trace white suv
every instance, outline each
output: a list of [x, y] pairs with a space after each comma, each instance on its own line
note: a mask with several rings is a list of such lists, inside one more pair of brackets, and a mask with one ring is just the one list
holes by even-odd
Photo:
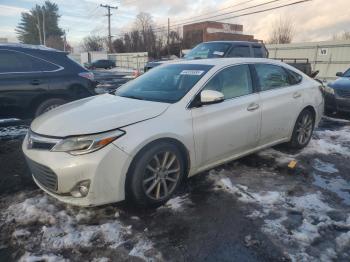
[[267, 59], [247, 58], [217, 59], [185, 61], [160, 66], [121, 87], [115, 94], [105, 94], [69, 103], [53, 110], [35, 119], [23, 143], [23, 149], [35, 181], [43, 190], [60, 200], [71, 204], [84, 206], [99, 205], [128, 199], [139, 205], [156, 206], [165, 203], [176, 190], [184, 177], [194, 175], [224, 163], [273, 145], [288, 142], [291, 147], [300, 149], [306, 146], [311, 138], [314, 127], [319, 121], [323, 112], [323, 97], [317, 82], [292, 67], [280, 62]]

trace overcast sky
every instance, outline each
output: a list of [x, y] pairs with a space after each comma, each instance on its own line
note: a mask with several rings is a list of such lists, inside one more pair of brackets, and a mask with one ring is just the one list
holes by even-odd
[[[117, 1], [107, 0], [51, 0], [58, 4], [61, 16], [59, 25], [68, 32], [68, 41], [75, 46], [79, 44], [84, 37], [90, 34], [95, 34], [103, 36], [107, 35], [107, 24], [106, 9], [99, 7], [99, 4], [109, 4], [120, 8], [112, 11], [112, 34], [117, 35], [130, 29], [137, 14], [141, 11], [150, 13], [158, 26], [166, 25], [168, 16], [172, 24], [190, 21], [191, 18], [204, 14], [208, 16], [226, 12], [234, 11], [273, 0], [153, 0], [121, 0]], [[349, 0], [312, 0], [312, 1], [263, 13], [225, 20], [224, 22], [244, 24], [244, 33], [255, 35], [258, 39], [267, 40], [273, 24], [279, 17], [291, 19], [294, 23], [296, 34], [292, 42], [330, 40], [334, 34], [350, 30]], [[17, 41], [14, 29], [19, 22], [21, 12], [26, 12], [36, 4], [41, 4], [45, 1], [17, 0], [0, 0], [0, 37], [7, 37], [11, 41]], [[299, 0], [280, 0], [270, 4], [229, 14], [226, 17], [247, 13], [294, 2]], [[223, 10], [218, 13], [213, 13], [218, 10]], [[207, 19], [214, 20], [219, 18]]]

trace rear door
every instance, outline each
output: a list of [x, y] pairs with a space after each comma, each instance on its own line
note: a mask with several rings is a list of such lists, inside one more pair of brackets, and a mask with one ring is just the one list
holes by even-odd
[[197, 163], [202, 168], [211, 164], [255, 148], [257, 146], [259, 135], [259, 130], [261, 114], [259, 106], [259, 94], [254, 92], [249, 65], [238, 65], [226, 68], [217, 73], [205, 86], [203, 90], [215, 90], [223, 93], [225, 100], [221, 103], [206, 105], [196, 108], [192, 108], [193, 124]]
[[[35, 98], [48, 91], [48, 79], [43, 71], [46, 65], [42, 60], [31, 55], [29, 55], [19, 51], [9, 50], [0, 50], [0, 117], [20, 117], [27, 114], [30, 107]], [[53, 68], [46, 68], [49, 70]]]
[[256, 73], [260, 89], [260, 97], [262, 114], [261, 129], [259, 145], [264, 145], [278, 141], [289, 137], [292, 129], [293, 129], [295, 120], [301, 110], [302, 104], [302, 86], [295, 83], [291, 83], [290, 76], [286, 69], [278, 65], [266, 64], [260, 63], [262, 64], [255, 64]]

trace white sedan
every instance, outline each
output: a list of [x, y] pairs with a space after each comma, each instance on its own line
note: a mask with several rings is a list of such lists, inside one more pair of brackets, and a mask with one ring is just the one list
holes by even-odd
[[294, 68], [283, 63], [267, 59], [245, 58], [219, 59], [182, 61], [158, 67], [121, 87], [115, 94], [105, 94], [69, 103], [44, 114], [33, 121], [22, 147], [34, 179], [38, 186], [54, 197], [67, 203], [83, 206], [91, 206], [121, 201], [125, 199], [142, 206], [157, 206], [166, 202], [176, 190], [185, 177], [194, 175], [224, 163], [277, 144], [286, 143], [291, 147], [298, 149], [305, 147], [311, 139], [313, 130], [320, 120], [324, 107], [320, 84]]

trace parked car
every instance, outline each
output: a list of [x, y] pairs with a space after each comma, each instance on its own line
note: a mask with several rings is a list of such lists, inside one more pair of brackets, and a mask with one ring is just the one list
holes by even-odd
[[88, 69], [110, 69], [116, 67], [116, 65], [114, 61], [106, 59], [101, 59], [99, 60], [94, 61], [91, 63], [85, 63], [84, 66]]
[[22, 148], [30, 167], [35, 182], [47, 193], [66, 203], [84, 206], [99, 205], [128, 199], [139, 205], [156, 206], [164, 203], [171, 197], [185, 177], [194, 175], [219, 165], [276, 144], [287, 143], [291, 148], [301, 149], [309, 143], [314, 127], [318, 124], [323, 112], [323, 96], [319, 87], [319, 83], [289, 65], [274, 60], [250, 58], [232, 58], [183, 61], [158, 67], [119, 88], [114, 94], [106, 94], [84, 99], [62, 106], [44, 114], [32, 122], [30, 129], [24, 140]]
[[[188, 54], [184, 56], [184, 60], [206, 59], [213, 58], [217, 58], [240, 57], [245, 57], [268, 58], [268, 52], [264, 44], [259, 42], [237, 41], [212, 41], [210, 42], [205, 42], [199, 44], [191, 50]], [[144, 72], [145, 72], [155, 67], [173, 60], [161, 60], [157, 61], [153, 61], [149, 62], [145, 65]]]
[[339, 72], [335, 75], [339, 77], [339, 78], [333, 82], [329, 83], [325, 88], [325, 106], [327, 111], [331, 113], [336, 112], [341, 112], [350, 113], [350, 68], [345, 73]]
[[93, 74], [88, 71], [68, 57], [67, 53], [41, 46], [26, 45], [18, 44], [0, 44], [0, 117], [5, 117], [32, 118], [67, 102], [94, 95], [95, 82], [93, 80]]

